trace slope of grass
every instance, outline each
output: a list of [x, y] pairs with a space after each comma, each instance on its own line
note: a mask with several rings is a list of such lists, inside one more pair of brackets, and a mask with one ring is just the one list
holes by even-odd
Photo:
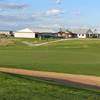
[[9, 67], [23, 68], [27, 69], [36, 70], [51, 71], [68, 73], [77, 74], [81, 74], [96, 75], [100, 76], [100, 40], [71, 40], [67, 41], [61, 42], [51, 44], [46, 46], [36, 47], [31, 47], [24, 45], [20, 42], [16, 41], [16, 43], [12, 46], [0, 46], [0, 66]]
[[[14, 45], [1, 45], [0, 48], [0, 66], [3, 67], [8, 67], [21, 68], [33, 70], [37, 70], [50, 71], [77, 74], [96, 75], [100, 76], [100, 40], [74, 40], [66, 41], [50, 44], [46, 46], [36, 47], [30, 47], [25, 45], [20, 41], [26, 41], [33, 42], [36, 40], [22, 39], [12, 39], [9, 41], [13, 41]], [[47, 81], [43, 81], [39, 79], [34, 79], [30, 77], [16, 75], [6, 74], [0, 73], [0, 100], [99, 100], [100, 98], [100, 92], [94, 92], [86, 90], [83, 90], [61, 86], [52, 83]]]
[[100, 94], [97, 92], [95, 92], [84, 90], [73, 88], [62, 86], [57, 85], [57, 84], [46, 81], [44, 81], [42, 80], [29, 77], [17, 75], [6, 74], [0, 73], [0, 100], [99, 100], [100, 98]]

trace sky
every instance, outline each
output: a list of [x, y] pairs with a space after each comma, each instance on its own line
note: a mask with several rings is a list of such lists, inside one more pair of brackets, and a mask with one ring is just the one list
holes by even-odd
[[0, 0], [0, 30], [15, 30], [28, 27], [43, 27], [58, 28], [62, 27], [66, 28], [73, 27], [100, 27], [100, 0]]

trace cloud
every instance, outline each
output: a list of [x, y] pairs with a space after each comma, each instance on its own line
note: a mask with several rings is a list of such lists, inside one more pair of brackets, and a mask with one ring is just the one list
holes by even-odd
[[59, 9], [51, 9], [47, 11], [46, 14], [48, 16], [56, 16], [64, 13], [65, 12]]
[[56, 0], [56, 3], [59, 4], [63, 1], [61, 0]]
[[32, 17], [31, 15], [0, 15], [0, 22], [9, 22], [7, 23], [12, 22], [18, 22], [16, 23], [21, 22], [31, 22], [32, 20], [36, 20], [36, 17]]
[[0, 8], [3, 9], [13, 9], [11, 10], [16, 9], [23, 9], [28, 7], [29, 6], [25, 4], [21, 4], [11, 3], [0, 3]]
[[41, 11], [37, 12], [34, 12], [32, 16], [32, 17], [37, 18], [41, 17], [45, 17], [45, 12]]
[[54, 0], [56, 4], [61, 4], [62, 2], [62, 0]]
[[72, 14], [78, 16], [82, 13], [81, 12], [80, 10], [75, 10], [77, 11], [73, 11]]
[[27, 27], [34, 23], [36, 23], [40, 20], [38, 19], [37, 18], [27, 14], [28, 15], [25, 14], [26, 15], [21, 14], [23, 15], [16, 15], [18, 14], [14, 15], [8, 15], [10, 14], [6, 15], [0, 15], [0, 29], [3, 30], [14, 30], [18, 28], [25, 27]]
[[58, 17], [56, 16], [60, 17], [58, 16], [64, 13], [64, 11], [63, 10], [55, 8], [51, 9], [50, 9], [46, 11], [41, 11], [37, 12], [39, 11], [33, 13], [32, 17], [35, 18], [42, 19], [42, 18], [46, 19], [50, 18], [49, 19], [52, 17]]

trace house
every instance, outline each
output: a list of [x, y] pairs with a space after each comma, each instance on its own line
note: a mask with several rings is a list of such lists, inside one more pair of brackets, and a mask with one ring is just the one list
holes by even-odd
[[77, 36], [76, 33], [73, 33], [68, 30], [60, 28], [59, 32], [58, 33], [58, 37], [63, 38], [73, 38]]
[[14, 32], [14, 36], [18, 38], [34, 38], [47, 37], [54, 35], [55, 35], [55, 33], [52, 29], [46, 28], [26, 28], [21, 30], [20, 30], [16, 32]]
[[93, 31], [95, 35], [96, 38], [100, 38], [100, 29], [94, 29]]
[[58, 32], [58, 37], [67, 38], [74, 38], [78, 35], [75, 33], [73, 33], [67, 30], [66, 32], [61, 32], [63, 31]]
[[79, 28], [81, 29], [77, 28], [75, 29], [68, 29], [68, 31], [74, 34], [77, 34], [77, 36], [75, 37], [80, 38], [91, 38], [95, 35], [91, 29], [87, 29]]

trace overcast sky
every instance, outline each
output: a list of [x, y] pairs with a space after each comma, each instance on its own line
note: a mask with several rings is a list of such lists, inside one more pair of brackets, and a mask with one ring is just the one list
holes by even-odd
[[11, 30], [11, 29], [13, 30], [21, 28], [38, 26], [41, 27], [49, 27], [53, 28], [62, 27], [87, 27], [100, 26], [100, 0], [0, 0], [0, 29], [5, 30], [3, 29]]

